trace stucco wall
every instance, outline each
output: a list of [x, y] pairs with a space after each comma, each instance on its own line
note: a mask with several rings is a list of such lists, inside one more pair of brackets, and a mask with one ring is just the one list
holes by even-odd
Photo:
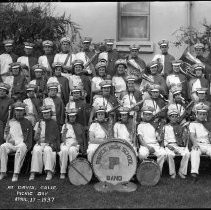
[[[117, 35], [117, 2], [75, 2], [71, 3], [65, 2], [55, 2], [51, 4], [56, 7], [55, 14], [57, 13], [62, 14], [60, 13], [66, 12], [67, 15], [70, 14], [73, 21], [77, 22], [82, 28], [81, 33], [82, 36], [92, 36], [95, 42], [102, 41], [106, 38], [112, 38], [116, 39]], [[159, 53], [159, 48], [157, 42], [162, 39], [168, 39], [170, 42], [170, 47], [169, 52], [179, 59], [186, 46], [178, 47], [180, 48], [174, 47], [172, 42], [176, 40], [176, 36], [171, 34], [182, 26], [188, 26], [188, 2], [186, 1], [174, 2], [170, 1], [168, 2], [150, 2], [150, 39], [154, 44], [154, 52], [150, 54], [143, 54], [142, 56], [145, 61], [148, 62], [151, 60], [155, 53]], [[193, 2], [192, 9], [191, 23], [198, 29], [204, 29], [201, 25], [203, 18], [207, 18], [207, 22], [211, 24], [211, 2], [205, 1], [201, 2]]]

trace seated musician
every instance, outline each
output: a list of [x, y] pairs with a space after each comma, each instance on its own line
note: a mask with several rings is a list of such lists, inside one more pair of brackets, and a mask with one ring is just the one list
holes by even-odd
[[19, 100], [21, 101], [25, 99], [26, 97], [26, 91], [25, 87], [27, 83], [27, 81], [22, 69], [21, 64], [20, 62], [10, 63], [10, 69], [11, 75], [7, 76], [5, 79], [5, 83], [9, 85], [10, 85], [11, 89], [10, 87], [9, 95], [12, 99], [13, 97], [15, 101]]
[[104, 80], [104, 81], [100, 83], [101, 91], [102, 91], [102, 95], [99, 95], [93, 98], [92, 111], [90, 115], [89, 124], [93, 119], [94, 110], [98, 107], [101, 106], [105, 106], [107, 112], [112, 110], [114, 108], [118, 106], [118, 102], [117, 99], [112, 92], [112, 84], [111, 80]]
[[146, 159], [150, 154], [155, 154], [153, 155], [157, 156], [157, 162], [160, 168], [161, 174], [164, 162], [166, 158], [166, 152], [163, 146], [164, 145], [160, 145], [160, 139], [153, 124], [151, 120], [153, 116], [154, 108], [150, 106], [143, 106], [141, 112], [142, 110], [142, 119], [143, 121], [138, 125], [137, 132], [140, 145], [140, 147], [138, 153], [140, 160]]
[[106, 120], [106, 107], [104, 106], [101, 106], [97, 107], [95, 112], [96, 114], [96, 120], [91, 123], [89, 130], [89, 142], [87, 151], [87, 155], [89, 162], [91, 162], [93, 155], [95, 151], [98, 147], [101, 144], [108, 141], [108, 139], [110, 136], [112, 132], [113, 128], [109, 128], [109, 121]]
[[25, 104], [21, 102], [16, 102], [14, 105], [14, 118], [10, 119], [8, 123], [5, 128], [4, 134], [4, 138], [6, 142], [1, 145], [0, 148], [0, 170], [1, 174], [0, 176], [0, 180], [4, 178], [6, 175], [7, 170], [8, 154], [14, 152], [15, 152], [14, 163], [14, 171], [12, 179], [12, 183], [13, 182], [17, 181], [27, 152], [31, 149], [32, 145], [32, 126], [30, 121], [25, 118], [24, 119], [25, 109]]
[[89, 76], [87, 76], [84, 70], [84, 62], [82, 60], [78, 59], [76, 60], [74, 60], [72, 64], [73, 68], [73, 76], [72, 74], [69, 78], [69, 84], [70, 90], [71, 92], [74, 86], [79, 86], [77, 85], [82, 84], [84, 91], [86, 91], [86, 102], [88, 103], [90, 102], [91, 88], [91, 82], [89, 78]]
[[[160, 86], [160, 93], [165, 96], [167, 95], [167, 89], [166, 82], [163, 76], [162, 77], [158, 71], [158, 62], [156, 61], [151, 61], [147, 66], [149, 69], [149, 73], [148, 78], [155, 82], [153, 83]], [[140, 87], [140, 91], [144, 92], [143, 93], [143, 99], [148, 99], [149, 97], [149, 90], [151, 83], [148, 81], [144, 79], [143, 78]]]
[[39, 104], [39, 100], [37, 99], [35, 91], [36, 91], [37, 87], [36, 85], [32, 84], [28, 84], [26, 87], [27, 94], [27, 98], [22, 102], [26, 104], [26, 114], [25, 118], [26, 118], [31, 122], [33, 127], [34, 127], [36, 123], [39, 119], [41, 116], [40, 108]]
[[170, 89], [171, 91], [172, 86], [176, 86], [181, 85], [181, 91], [184, 98], [187, 98], [188, 94], [187, 96], [187, 79], [185, 75], [181, 73], [180, 68], [181, 70], [181, 65], [182, 61], [180, 60], [174, 60], [173, 62], [172, 60], [173, 73], [172, 73], [166, 77], [166, 83], [169, 91], [169, 99], [170, 101], [172, 97], [171, 93]]
[[[135, 82], [137, 78], [137, 77], [133, 75], [130, 75], [126, 77], [126, 84], [127, 88], [126, 91], [121, 92], [120, 99], [121, 102], [123, 107], [127, 107], [131, 109], [134, 105], [141, 101], [142, 101], [142, 93], [138, 90], [135, 89]], [[133, 115], [135, 110], [136, 111], [139, 113], [139, 106], [137, 106], [134, 108], [134, 112], [133, 110], [128, 113], [131, 115]], [[138, 118], [139, 120], [139, 115]]]
[[77, 118], [77, 122], [84, 126], [88, 126], [89, 119], [91, 110], [91, 105], [87, 104], [84, 99], [83, 91], [82, 86], [78, 85], [80, 86], [74, 86], [71, 92], [71, 95], [68, 104], [66, 106], [66, 110], [69, 109], [77, 108], [78, 109]]
[[85, 139], [85, 133], [84, 128], [81, 124], [77, 123], [76, 124], [76, 119], [78, 111], [78, 109], [74, 108], [73, 109], [69, 109], [66, 111], [67, 123], [63, 125], [61, 133], [62, 133], [62, 142], [60, 146], [60, 152], [58, 153], [60, 157], [60, 179], [64, 179], [65, 177], [68, 161], [68, 155], [69, 157], [69, 163], [73, 160], [78, 156], [79, 152], [79, 147], [83, 154], [84, 145]]
[[45, 70], [46, 69], [42, 66], [38, 64], [32, 67], [35, 75], [35, 79], [31, 81], [30, 80], [30, 84], [36, 85], [37, 86], [37, 90], [36, 97], [37, 97], [39, 101], [39, 105], [42, 106], [42, 102], [43, 100], [47, 95], [47, 79], [44, 72]]
[[191, 153], [191, 176], [196, 180], [198, 176], [199, 172], [200, 160], [200, 156], [201, 154], [205, 154], [211, 157], [211, 127], [210, 122], [206, 121], [207, 116], [209, 108], [206, 104], [200, 103], [198, 103], [195, 107], [196, 117], [196, 121], [191, 122], [189, 126], [190, 135], [190, 139], [192, 144]]
[[[149, 99], [145, 99], [144, 104], [143, 102], [143, 106], [150, 106], [154, 108], [154, 110], [153, 114], [155, 114], [159, 112], [164, 106], [165, 108], [166, 102], [166, 101], [161, 98], [160, 95], [160, 87], [161, 89], [160, 85], [158, 85], [154, 84], [156, 85], [152, 85], [148, 88], [150, 88], [149, 91], [150, 98]], [[160, 114], [162, 115], [160, 116], [165, 117], [166, 115], [166, 113], [164, 112]]]
[[44, 164], [44, 169], [47, 174], [46, 180], [51, 180], [54, 172], [54, 170], [56, 163], [56, 153], [59, 149], [60, 141], [60, 135], [57, 123], [51, 118], [52, 116], [52, 111], [50, 106], [43, 106], [41, 109], [43, 119], [36, 123], [34, 130], [35, 131], [34, 138], [36, 142], [35, 146], [33, 147], [31, 163], [31, 173], [29, 178], [29, 182], [30, 181], [35, 179], [35, 173], [42, 173], [43, 167]]
[[92, 96], [93, 98], [96, 94], [97, 95], [101, 94], [101, 88], [99, 84], [103, 81], [110, 78], [110, 75], [107, 75], [107, 71], [106, 70], [107, 66], [105, 62], [98, 62], [95, 67], [96, 72], [96, 76], [93, 77], [91, 81], [91, 86]]
[[202, 64], [194, 64], [193, 66], [194, 72], [192, 73], [195, 73], [196, 77], [190, 79], [188, 85], [188, 95], [189, 99], [194, 100], [192, 101], [197, 101], [198, 99], [198, 97], [196, 93], [196, 89], [201, 88], [209, 88], [209, 82], [208, 80], [204, 78], [203, 73], [204, 69], [204, 65]]
[[208, 93], [207, 95], [208, 89], [206, 88], [200, 88], [196, 89], [196, 94], [198, 98], [197, 102], [196, 100], [194, 105], [193, 107], [193, 111], [195, 114], [195, 107], [198, 103], [202, 103], [206, 104], [209, 108], [208, 112], [207, 121], [211, 122], [211, 102], [207, 100]]
[[63, 63], [56, 62], [58, 63], [52, 63], [52, 76], [48, 79], [47, 84], [49, 83], [56, 82], [59, 84], [58, 87], [58, 91], [57, 96], [61, 98], [65, 106], [68, 102], [69, 98], [69, 94], [70, 90], [69, 85], [69, 80], [64, 76], [62, 76], [63, 68]]
[[112, 84], [115, 90], [115, 93], [116, 97], [120, 98], [121, 92], [126, 91], [126, 81], [125, 81], [127, 65], [126, 60], [122, 59], [118, 59], [115, 63], [115, 73], [113, 77], [112, 78]]
[[63, 102], [61, 98], [57, 96], [58, 88], [59, 83], [54, 82], [47, 84], [48, 92], [48, 97], [46, 97], [43, 101], [43, 105], [50, 105], [52, 109], [52, 119], [53, 119], [57, 122], [59, 129], [61, 128], [64, 123], [65, 113], [65, 108]]
[[137, 154], [136, 143], [136, 133], [133, 132], [136, 132], [136, 125], [133, 125], [133, 123], [129, 116], [129, 108], [125, 107], [120, 107], [118, 111], [119, 111], [120, 116], [120, 120], [115, 123], [113, 128], [114, 132], [114, 138], [117, 138], [122, 139], [126, 141], [133, 146], [133, 147]]
[[183, 129], [183, 127], [179, 124], [178, 124], [177, 120], [179, 116], [179, 112], [177, 108], [173, 105], [169, 105], [168, 110], [168, 117], [170, 121], [169, 123], [164, 126], [163, 130], [163, 134], [164, 144], [167, 155], [167, 159], [169, 166], [169, 173], [172, 179], [175, 179], [176, 175], [175, 165], [174, 158], [176, 154], [178, 154], [182, 156], [182, 157], [178, 174], [182, 179], [185, 179], [187, 174], [188, 163], [190, 155], [190, 153], [187, 146], [187, 139], [189, 136], [187, 130]]

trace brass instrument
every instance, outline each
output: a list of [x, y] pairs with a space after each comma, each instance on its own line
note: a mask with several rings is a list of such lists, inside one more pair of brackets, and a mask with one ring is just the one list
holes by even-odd
[[144, 73], [144, 69], [141, 68], [140, 65], [139, 65], [134, 61], [130, 59], [128, 59], [127, 62], [128, 63], [133, 67], [135, 68], [135, 71], [131, 72], [130, 73], [138, 77], [142, 77], [142, 79], [143, 79], [153, 84], [154, 84], [154, 81]]
[[178, 121], [179, 125], [186, 116], [188, 112], [190, 107], [194, 104], [194, 101], [191, 101], [185, 108], [185, 110], [183, 114], [179, 117]]
[[180, 67], [181, 72], [188, 76], [196, 77], [196, 76], [193, 72], [193, 67], [191, 66], [198, 63], [202, 64], [202, 62], [198, 59], [196, 58], [188, 52], [188, 48], [186, 48], [179, 60], [181, 60], [184, 62], [181, 65], [181, 69]]

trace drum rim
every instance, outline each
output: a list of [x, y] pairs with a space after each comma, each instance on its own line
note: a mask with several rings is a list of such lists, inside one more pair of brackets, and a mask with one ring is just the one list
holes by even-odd
[[88, 167], [89, 166], [91, 170], [90, 169], [91, 173], [91, 177], [89, 181], [89, 182], [85, 183], [88, 184], [91, 180], [93, 176], [93, 169], [91, 164], [90, 163], [86, 158], [79, 157], [77, 158], [76, 158], [69, 163], [68, 170], [68, 176], [69, 180], [71, 183], [72, 184], [76, 186], [75, 184], [74, 184], [70, 181], [69, 172], [70, 167], [74, 165], [73, 164], [77, 162], [79, 160], [83, 160], [83, 162], [87, 163]]
[[155, 165], [156, 167], [157, 169], [158, 167], [159, 173], [159, 178], [157, 183], [155, 184], [149, 185], [147, 186], [152, 186], [156, 185], [159, 181], [161, 177], [161, 173], [160, 168], [158, 164], [155, 160], [151, 160], [147, 159], [149, 160], [144, 160], [140, 163], [139, 164], [137, 167], [136, 172], [136, 177], [139, 183], [141, 184], [141, 182], [138, 177], [140, 176], [137, 176], [137, 175], [141, 169], [141, 165], [145, 164], [146, 163], [151, 163]]
[[134, 149], [126, 140], [117, 138], [112, 138], [112, 139], [99, 145], [97, 149], [95, 151], [92, 157], [91, 162], [92, 169], [94, 174], [100, 182], [101, 180], [100, 181], [99, 177], [95, 172], [93, 165], [94, 156], [100, 148], [104, 146], [104, 145], [109, 143], [112, 142], [119, 142], [127, 145], [131, 150], [134, 154], [136, 158], [135, 165], [136, 163], [136, 167], [134, 168], [136, 168], [134, 173], [128, 181], [132, 179], [132, 178], [136, 173], [138, 164], [137, 163], [137, 157]]

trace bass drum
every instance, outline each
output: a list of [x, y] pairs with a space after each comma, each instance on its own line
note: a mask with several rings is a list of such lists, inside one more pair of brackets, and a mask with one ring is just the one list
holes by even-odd
[[86, 159], [82, 158], [77, 158], [70, 162], [70, 164], [68, 170], [68, 175], [69, 179], [72, 184], [77, 186], [81, 185], [85, 185], [89, 183], [91, 181], [93, 173], [91, 166], [91, 165]]
[[119, 183], [125, 182], [129, 182], [130, 180], [134, 175], [136, 171], [137, 165], [137, 159], [136, 154], [132, 146], [127, 142], [121, 139], [112, 139], [100, 145], [96, 150], [92, 158], [92, 163], [93, 171], [98, 180], [102, 182], [107, 182], [112, 184], [115, 185]]
[[146, 186], [153, 186], [157, 184], [159, 182], [161, 174], [160, 169], [158, 164], [153, 160], [147, 159], [149, 160], [143, 160], [139, 165], [137, 169], [136, 176], [137, 179], [140, 184]]

